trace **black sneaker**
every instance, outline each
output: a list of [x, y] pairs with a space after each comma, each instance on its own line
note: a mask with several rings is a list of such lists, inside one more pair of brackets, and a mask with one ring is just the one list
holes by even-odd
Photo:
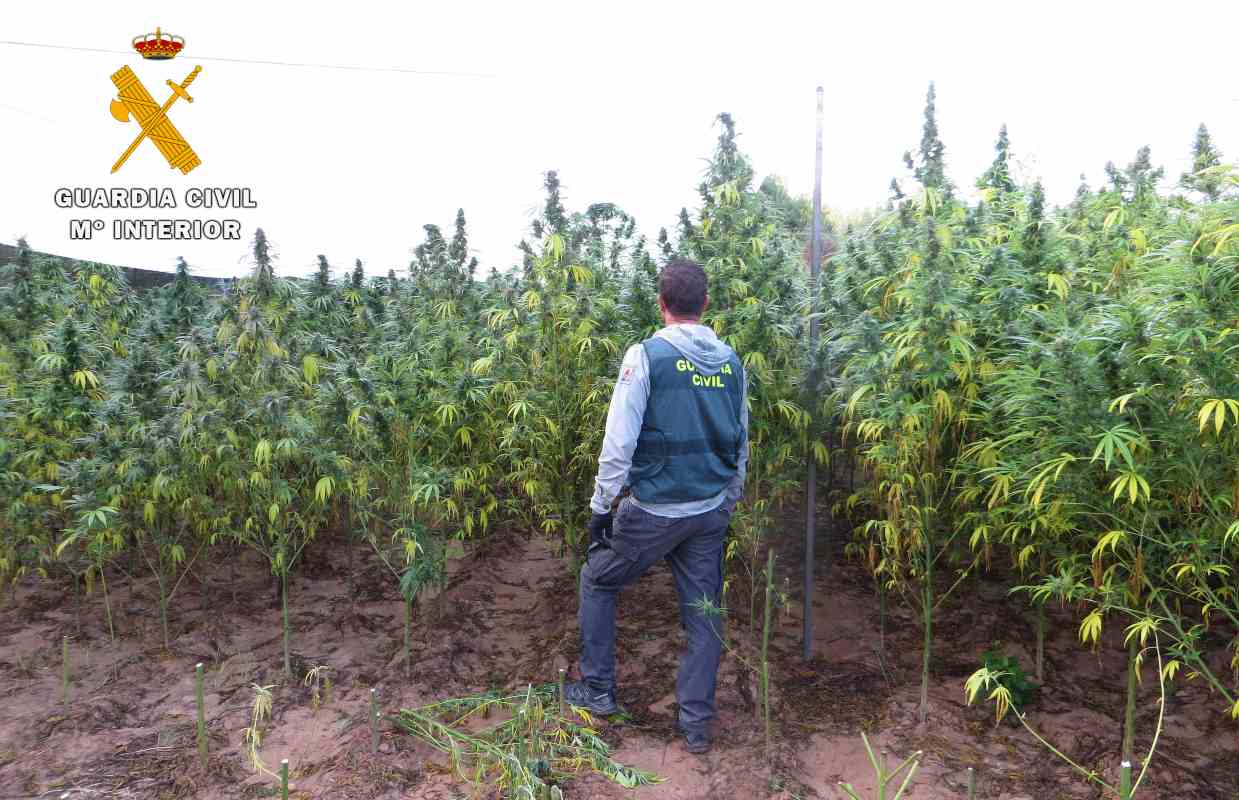
[[566, 701], [569, 705], [579, 707], [593, 714], [605, 717], [619, 712], [621, 708], [616, 704], [613, 691], [601, 691], [591, 688], [586, 681], [578, 681], [566, 684], [564, 691]]
[[711, 748], [711, 741], [709, 735], [703, 730], [692, 730], [683, 728], [677, 721], [676, 726], [676, 732], [683, 738], [686, 751], [693, 754], [703, 754], [708, 752]]

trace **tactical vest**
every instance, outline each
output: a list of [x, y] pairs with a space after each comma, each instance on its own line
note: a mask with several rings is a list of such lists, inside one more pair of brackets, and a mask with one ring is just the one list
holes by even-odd
[[705, 375], [673, 345], [660, 337], [653, 337], [642, 343], [648, 361], [650, 392], [630, 472], [632, 493], [641, 503], [660, 504], [708, 500], [723, 491], [737, 471], [742, 443], [743, 368], [734, 351], [719, 373]]

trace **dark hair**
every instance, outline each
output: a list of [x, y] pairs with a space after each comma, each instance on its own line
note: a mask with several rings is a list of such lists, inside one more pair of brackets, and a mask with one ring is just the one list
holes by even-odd
[[659, 295], [669, 311], [677, 316], [698, 317], [703, 311], [706, 303], [707, 291], [707, 280], [703, 268], [695, 262], [687, 260], [675, 260], [664, 266], [659, 275], [658, 282]]

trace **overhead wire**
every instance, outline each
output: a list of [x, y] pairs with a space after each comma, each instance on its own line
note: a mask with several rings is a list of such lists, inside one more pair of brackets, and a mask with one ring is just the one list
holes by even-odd
[[[377, 66], [332, 64], [309, 62], [299, 62], [214, 56], [207, 56], [192, 54], [193, 60], [239, 63], [289, 67], [327, 69], [350, 71], [399, 73], [430, 76], [491, 79], [499, 77], [492, 73], [482, 73], [447, 70], [430, 70], [393, 66]], [[1, 45], [109, 54], [132, 55], [129, 51], [99, 48], [6, 40], [0, 40]]]

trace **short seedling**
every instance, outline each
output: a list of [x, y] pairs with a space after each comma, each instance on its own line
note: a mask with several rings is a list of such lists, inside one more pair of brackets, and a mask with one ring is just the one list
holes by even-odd
[[983, 653], [982, 667], [998, 677], [998, 682], [1008, 690], [1012, 708], [1017, 712], [1022, 712], [1028, 703], [1032, 701], [1039, 687], [1027, 677], [1016, 657], [1000, 653], [997, 645]]
[[[1144, 657], [1139, 648], [1145, 647], [1151, 635], [1152, 648], [1156, 655], [1160, 690], [1156, 727], [1140, 773], [1132, 782], [1132, 762], [1125, 757], [1120, 764], [1120, 781], [1117, 787], [1104, 781], [1097, 772], [1080, 764], [1054, 746], [1029, 724], [1025, 715], [1016, 708], [1014, 717], [1039, 743], [1068, 765], [1088, 783], [1094, 784], [1123, 800], [1132, 800], [1148, 773], [1149, 766], [1156, 751], [1164, 723], [1167, 669], [1163, 664], [1156, 626], [1145, 626], [1138, 623], [1128, 627], [1128, 640], [1138, 657]], [[1015, 705], [1012, 691], [1004, 681], [1010, 675], [982, 666], [965, 682], [965, 697], [970, 706], [982, 692], [988, 692], [987, 698], [995, 703], [996, 721], [1000, 721]]]
[[255, 694], [251, 710], [251, 725], [243, 730], [243, 743], [246, 749], [246, 755], [252, 769], [257, 772], [263, 772], [274, 777], [274, 773], [267, 769], [259, 754], [263, 736], [264, 723], [270, 720], [273, 704], [271, 690], [275, 685], [263, 686], [251, 684]]
[[[875, 791], [874, 800], [901, 800], [919, 766], [923, 752], [918, 750], [893, 770], [887, 770], [884, 750], [881, 760], [876, 756], [864, 732], [860, 736], [875, 774]], [[851, 783], [840, 782], [840, 788], [851, 800], [864, 800]], [[902, 782], [893, 795], [888, 795], [888, 787], [906, 769], [906, 773]]]
[[332, 683], [330, 675], [331, 667], [326, 665], [320, 665], [312, 668], [307, 672], [302, 684], [311, 689], [311, 707], [315, 714], [324, 703], [330, 703]]

